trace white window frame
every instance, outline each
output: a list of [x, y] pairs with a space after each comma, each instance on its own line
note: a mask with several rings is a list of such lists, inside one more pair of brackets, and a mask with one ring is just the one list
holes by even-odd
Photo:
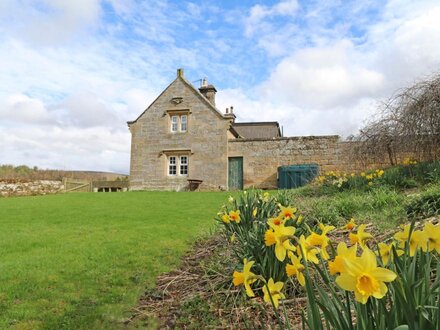
[[174, 155], [170, 155], [168, 158], [168, 175], [171, 176], [176, 176], [177, 174], [178, 161], [178, 157]]
[[188, 175], [189, 157], [186, 155], [181, 155], [179, 158], [179, 175], [184, 176], [188, 176]]
[[188, 129], [188, 115], [184, 114], [186, 115], [181, 115], [180, 118], [180, 131], [182, 132], [186, 132]]
[[184, 176], [188, 176], [189, 170], [189, 155], [177, 155], [173, 154], [175, 155], [169, 155], [167, 158], [167, 175], [171, 177]]
[[178, 132], [179, 124], [179, 116], [177, 115], [172, 115], [171, 118], [171, 128], [170, 126], [171, 132], [172, 132], [175, 133], [173, 132]]

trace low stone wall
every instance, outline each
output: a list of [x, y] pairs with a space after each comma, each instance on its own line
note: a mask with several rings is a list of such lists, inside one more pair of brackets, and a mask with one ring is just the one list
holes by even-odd
[[64, 184], [60, 181], [38, 180], [37, 181], [27, 182], [17, 182], [13, 183], [4, 181], [0, 181], [0, 197], [19, 196], [42, 195], [50, 194], [54, 194], [60, 192], [64, 190]]

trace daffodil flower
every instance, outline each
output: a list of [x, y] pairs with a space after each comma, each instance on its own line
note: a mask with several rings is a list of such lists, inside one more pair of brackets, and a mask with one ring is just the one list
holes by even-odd
[[237, 223], [237, 224], [240, 223], [241, 219], [240, 215], [240, 211], [238, 210], [234, 211], [230, 211], [229, 213], [229, 217], [230, 221], [233, 221]]
[[275, 229], [276, 226], [284, 225], [285, 221], [284, 219], [278, 216], [278, 217], [273, 218], [269, 218], [267, 222], [269, 226], [273, 229]]
[[264, 298], [265, 303], [269, 303], [273, 302], [274, 307], [278, 309], [279, 303], [279, 299], [283, 299], [286, 297], [285, 296], [281, 291], [284, 285], [284, 283], [282, 282], [278, 282], [274, 283], [274, 281], [271, 277], [268, 282], [263, 288]]
[[304, 266], [300, 261], [300, 258], [299, 258], [292, 253], [288, 253], [288, 255], [291, 261], [291, 264], [287, 264], [286, 267], [286, 274], [289, 276], [295, 276], [300, 284], [301, 286], [305, 286], [305, 278], [303, 274]]
[[295, 247], [291, 243], [289, 239], [293, 237], [296, 229], [294, 227], [290, 226], [279, 225], [267, 230], [265, 234], [265, 245], [270, 246], [275, 244], [275, 252], [276, 258], [280, 261], [284, 261], [287, 251], [295, 251]]
[[351, 231], [352, 230], [356, 227], [355, 219], [353, 218], [351, 218], [349, 222], [344, 226], [344, 229]]
[[336, 283], [344, 290], [354, 292], [356, 300], [365, 305], [371, 296], [379, 299], [383, 298], [386, 294], [388, 289], [384, 282], [391, 282], [395, 280], [396, 274], [390, 270], [384, 268], [378, 267], [375, 254], [369, 249], [365, 248], [362, 254], [362, 256], [355, 260], [345, 259], [345, 270], [341, 275], [336, 278]]
[[430, 252], [434, 250], [435, 249], [439, 254], [440, 252], [440, 224], [434, 225], [431, 223], [427, 222], [424, 227], [424, 231], [428, 239], [428, 251]]
[[223, 214], [221, 218], [224, 223], [230, 223], [230, 219], [228, 214]]
[[409, 245], [409, 250], [410, 256], [414, 256], [415, 252], [420, 247], [425, 253], [428, 249], [428, 237], [425, 231], [415, 230], [410, 234], [410, 225], [405, 225], [403, 231], [395, 233], [394, 237], [399, 243], [399, 248], [404, 248], [407, 241]]
[[234, 286], [238, 286], [239, 285], [244, 284], [247, 296], [252, 297], [256, 296], [255, 295], [250, 286], [253, 283], [257, 280], [257, 276], [253, 273], [250, 270], [252, 266], [254, 263], [254, 261], [249, 261], [248, 263], [247, 259], [244, 259], [243, 262], [244, 266], [243, 267], [243, 272], [234, 271], [233, 276], [233, 282]]
[[348, 259], [350, 260], [354, 260], [358, 257], [356, 256], [357, 248], [357, 244], [354, 245], [348, 248], [344, 242], [340, 242], [337, 247], [337, 255], [336, 255], [334, 260], [333, 261], [329, 261], [328, 265], [330, 274], [333, 275], [340, 274], [344, 272], [345, 270], [345, 265], [344, 260]]
[[324, 260], [328, 260], [329, 256], [327, 250], [327, 245], [328, 247], [330, 241], [328, 237], [327, 238], [327, 233], [335, 228], [334, 226], [323, 225], [322, 223], [319, 223], [319, 227], [321, 230], [321, 234], [316, 234], [318, 233], [314, 232], [309, 228], [309, 231], [312, 233], [306, 239], [307, 243], [313, 246], [320, 247], [320, 251], [321, 255]]
[[287, 220], [292, 218], [293, 220], [295, 214], [297, 210], [298, 209], [290, 207], [286, 207], [280, 206], [281, 212], [280, 210], [279, 217], [282, 217]]
[[318, 265], [319, 261], [316, 255], [320, 253], [319, 249], [312, 245], [307, 242], [303, 234], [300, 238], [299, 241], [299, 247], [297, 247], [297, 252], [298, 256], [303, 258], [306, 262], [310, 261], [314, 263]]
[[[392, 260], [393, 256], [392, 251], [392, 247], [396, 245], [393, 243], [388, 244], [384, 243], [380, 242], [382, 243], [378, 243], [378, 251], [376, 255], [380, 256], [383, 265], [387, 265], [390, 260]], [[400, 256], [405, 252], [401, 250], [396, 250], [398, 256]]]
[[365, 230], [366, 225], [365, 224], [361, 224], [358, 229], [357, 233], [355, 234], [351, 233], [349, 234], [349, 238], [352, 244], [359, 243], [359, 244], [363, 249], [364, 247], [365, 249], [367, 240], [372, 239], [373, 237], [370, 233], [366, 233]]

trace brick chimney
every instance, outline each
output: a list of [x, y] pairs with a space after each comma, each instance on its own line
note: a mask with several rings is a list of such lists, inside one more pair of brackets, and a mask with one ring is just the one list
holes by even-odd
[[208, 100], [214, 107], [215, 105], [215, 95], [217, 91], [215, 87], [207, 82], [206, 78], [202, 80], [202, 84], [199, 90]]

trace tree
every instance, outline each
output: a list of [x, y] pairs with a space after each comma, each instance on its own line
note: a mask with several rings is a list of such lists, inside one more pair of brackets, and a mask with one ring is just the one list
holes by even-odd
[[400, 90], [380, 107], [376, 118], [369, 122], [352, 140], [356, 141], [354, 151], [355, 157], [361, 160], [368, 156], [370, 164], [372, 159], [380, 162], [388, 159], [391, 165], [396, 164], [403, 155], [410, 155], [417, 160], [433, 160], [440, 159], [440, 73], [432, 76], [409, 87]]

